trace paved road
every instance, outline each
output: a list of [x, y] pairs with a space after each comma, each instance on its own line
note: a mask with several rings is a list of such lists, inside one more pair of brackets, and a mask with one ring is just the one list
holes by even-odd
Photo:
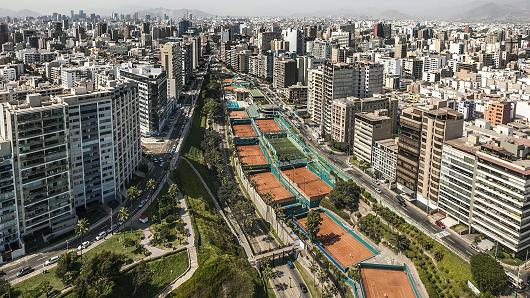
[[286, 298], [305, 297], [309, 298], [312, 296], [308, 293], [302, 293], [301, 289], [300, 284], [304, 284], [302, 279], [296, 268], [290, 269], [286, 264], [273, 268], [274, 273], [271, 281], [276, 297], [282, 298]]

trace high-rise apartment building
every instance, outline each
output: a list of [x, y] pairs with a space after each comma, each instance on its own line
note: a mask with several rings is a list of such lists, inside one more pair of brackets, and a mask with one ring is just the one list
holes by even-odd
[[9, 41], [9, 29], [8, 24], [4, 23], [0, 23], [0, 46], [1, 46]]
[[286, 88], [292, 85], [295, 85], [297, 81], [297, 64], [294, 59], [280, 58], [274, 58], [273, 84], [274, 88]]
[[394, 182], [396, 179], [396, 170], [398, 147], [396, 138], [391, 138], [377, 141], [373, 144], [372, 150], [372, 159], [371, 164], [374, 170], [380, 173], [382, 177], [390, 182]]
[[355, 114], [355, 123], [353, 147], [353, 153], [358, 159], [368, 163], [372, 162], [373, 145], [377, 141], [392, 137], [392, 118], [385, 115], [386, 111], [380, 114], [378, 110], [374, 112], [363, 112]]
[[340, 98], [344, 98], [352, 95], [360, 99], [372, 96], [374, 94], [382, 91], [383, 77], [383, 66], [378, 64], [359, 62], [353, 64], [339, 63], [332, 64], [328, 62], [323, 65], [321, 70], [314, 70], [310, 71], [308, 101], [308, 111], [312, 120], [321, 125], [323, 134], [330, 135], [332, 132], [332, 100]]
[[70, 159], [72, 191], [76, 206], [85, 206], [93, 202], [108, 203], [114, 200], [120, 201], [121, 194], [137, 167], [140, 160], [140, 133], [138, 111], [139, 104], [138, 89], [135, 83], [110, 81], [108, 86], [90, 93], [84, 88], [74, 88], [72, 94], [59, 96], [60, 100], [68, 105]]
[[20, 233], [18, 223], [17, 201], [15, 192], [14, 169], [11, 142], [7, 141], [0, 137], [0, 210], [1, 214], [0, 221], [0, 262], [6, 261], [24, 254], [24, 246], [20, 238]]
[[167, 100], [167, 82], [166, 73], [162, 68], [158, 68], [151, 66], [145, 65], [134, 68], [130, 67], [119, 69], [119, 77], [125, 78], [138, 84], [139, 95], [140, 129], [142, 135], [158, 135], [161, 131], [172, 110], [173, 106], [171, 102]]
[[284, 40], [289, 42], [289, 51], [292, 52], [296, 53], [300, 55], [303, 55], [304, 51], [304, 41], [303, 32], [300, 30], [291, 28], [282, 31], [282, 35]]
[[45, 99], [38, 95], [28, 95], [26, 102], [0, 104], [0, 126], [2, 138], [10, 141], [13, 152], [15, 187], [20, 232], [22, 236], [41, 235], [45, 240], [51, 237], [55, 237], [70, 231], [74, 228], [76, 218], [73, 199], [71, 193], [67, 123], [67, 105], [54, 99]]
[[175, 103], [179, 102], [179, 98], [182, 91], [182, 85], [183, 81], [182, 76], [182, 55], [180, 45], [180, 43], [176, 42], [165, 43], [161, 48], [160, 55], [161, 66], [165, 69], [167, 75], [168, 101]]
[[420, 154], [423, 114], [426, 110], [419, 108], [411, 107], [402, 110], [400, 115], [399, 130], [398, 155], [396, 170], [396, 180], [398, 189], [406, 193], [411, 196], [415, 196], [417, 188], [418, 172]]
[[463, 115], [449, 108], [440, 108], [423, 113], [421, 136], [421, 143], [419, 161], [417, 192], [417, 200], [431, 208], [436, 208], [439, 193], [440, 183], [440, 173], [442, 154], [442, 150], [444, 141], [462, 137], [463, 131]]

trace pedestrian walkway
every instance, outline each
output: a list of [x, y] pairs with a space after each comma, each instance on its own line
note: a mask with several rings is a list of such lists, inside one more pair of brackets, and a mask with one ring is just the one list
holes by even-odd
[[158, 297], [166, 297], [170, 293], [175, 290], [181, 285], [185, 282], [190, 279], [198, 267], [197, 250], [195, 246], [195, 231], [194, 231], [191, 218], [187, 204], [183, 196], [180, 194], [180, 205], [182, 206], [181, 211], [181, 216], [186, 226], [190, 232], [190, 235], [188, 239], [188, 243], [186, 246], [188, 254], [188, 259], [189, 261], [188, 268], [182, 275], [175, 279], [172, 283], [162, 290]]

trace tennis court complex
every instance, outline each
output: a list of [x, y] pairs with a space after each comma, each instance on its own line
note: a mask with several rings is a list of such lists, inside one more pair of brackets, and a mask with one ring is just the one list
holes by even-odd
[[252, 124], [235, 124], [232, 126], [235, 137], [245, 138], [246, 137], [255, 137], [256, 135], [251, 125]]
[[248, 114], [244, 111], [230, 111], [229, 114], [229, 118], [234, 119], [244, 119], [248, 118]]
[[272, 198], [273, 202], [278, 204], [290, 201], [294, 199], [294, 197], [281, 183], [271, 172], [264, 172], [256, 174], [250, 176], [250, 180], [254, 182], [256, 186], [255, 187], [256, 190], [262, 197], [268, 194], [270, 194]]
[[282, 173], [293, 183], [311, 200], [316, 200], [320, 199], [324, 197], [332, 191], [332, 188], [315, 174], [310, 170], [306, 167], [300, 167], [291, 169], [283, 170]]
[[271, 138], [267, 140], [272, 146], [279, 161], [288, 161], [292, 160], [301, 159], [305, 157], [305, 155], [286, 137], [279, 138]]
[[381, 297], [396, 298], [404, 298], [417, 297], [410, 282], [406, 271], [398, 269], [378, 267], [368, 267], [366, 268], [362, 267], [361, 272], [362, 284], [367, 298], [377, 298]]
[[245, 145], [243, 146], [237, 146], [236, 148], [239, 159], [242, 165], [254, 166], [255, 165], [264, 165], [269, 164], [264, 154], [259, 145]]
[[[317, 235], [318, 240], [322, 243], [324, 249], [344, 268], [354, 265], [375, 255], [368, 248], [351, 234], [339, 225], [324, 212], [321, 212], [322, 222], [319, 233]], [[305, 230], [307, 218], [298, 219], [298, 222]]]
[[257, 125], [259, 129], [262, 133], [278, 133], [282, 131], [274, 119], [259, 119], [255, 120]]

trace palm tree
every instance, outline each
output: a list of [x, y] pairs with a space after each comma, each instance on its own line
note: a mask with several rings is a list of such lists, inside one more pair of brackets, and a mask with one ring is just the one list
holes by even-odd
[[176, 200], [177, 197], [179, 192], [177, 185], [173, 183], [174, 184], [171, 184], [168, 190], [168, 192], [169, 196], [175, 200]]
[[313, 260], [312, 259], [309, 265], [309, 268], [311, 272], [313, 275], [313, 283], [316, 283], [315, 278], [315, 276], [319, 269], [320, 268], [317, 263]]
[[[83, 239], [85, 234], [88, 233], [89, 229], [89, 223], [87, 219], [83, 218], [82, 218], [78, 220], [76, 225], [75, 230], [76, 235], [80, 236], [81, 240], [81, 242], [82, 244], [84, 239]], [[83, 246], [81, 246], [81, 254], [82, 256], [82, 252]]]
[[317, 277], [319, 281], [320, 286], [322, 291], [324, 290], [323, 287], [325, 280], [326, 282], [327, 275], [325, 271], [322, 269], [320, 267], [317, 273]]
[[147, 182], [146, 186], [148, 187], [146, 188], [152, 191], [155, 190], [155, 189], [157, 185], [155, 180], [153, 179], [149, 179]]
[[393, 237], [393, 243], [398, 252], [403, 252], [407, 250], [409, 246], [409, 241], [406, 236], [405, 236], [401, 234], [398, 234]]
[[127, 197], [130, 201], [131, 202], [135, 201], [139, 198], [141, 194], [139, 190], [136, 186], [130, 186], [127, 192]]
[[266, 284], [268, 280], [272, 278], [274, 273], [272, 267], [271, 269], [270, 264], [267, 263], [263, 269], [262, 272], [262, 276], [265, 282]]
[[118, 211], [118, 217], [119, 221], [123, 223], [128, 219], [130, 215], [128, 209], [125, 207], [121, 207]]

